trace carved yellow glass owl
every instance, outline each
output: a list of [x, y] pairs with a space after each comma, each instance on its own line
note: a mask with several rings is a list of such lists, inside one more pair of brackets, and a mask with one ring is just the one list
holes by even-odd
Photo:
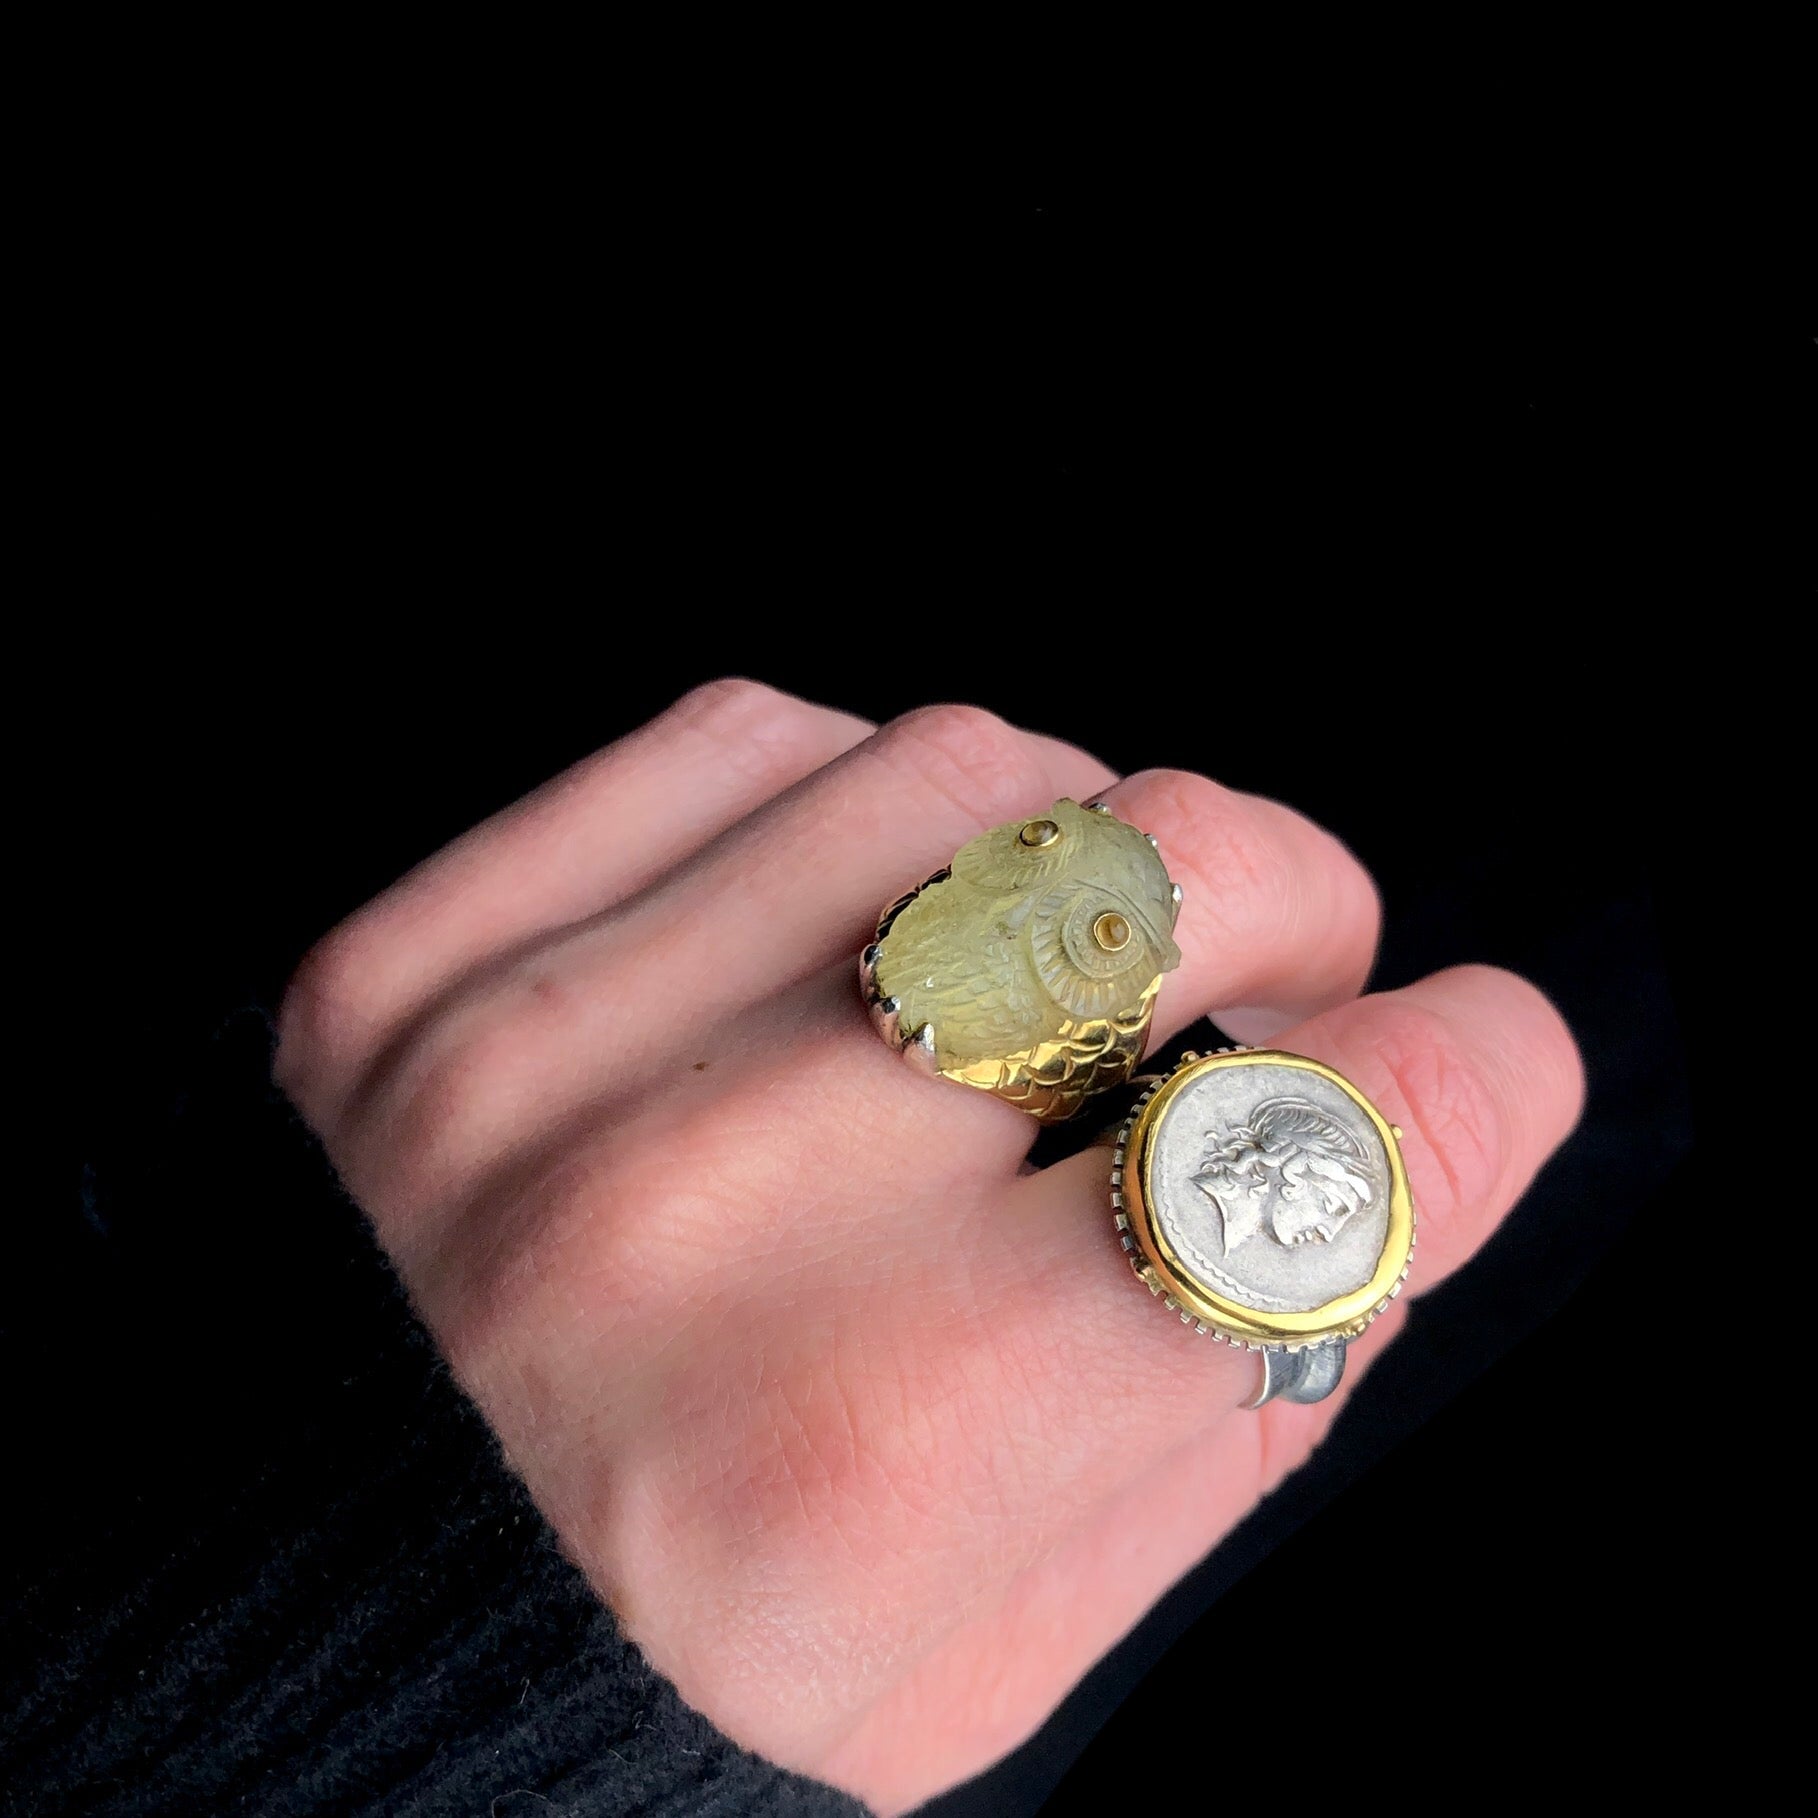
[[1180, 962], [1172, 934], [1181, 899], [1150, 839], [1101, 808], [1087, 809], [1064, 798], [1038, 819], [996, 827], [963, 846], [948, 868], [887, 910], [863, 963], [866, 992], [885, 1034], [946, 1076], [1000, 1094], [1049, 1122], [1071, 1115], [1086, 1096], [1124, 1079], [1141, 1055], [1160, 978]]

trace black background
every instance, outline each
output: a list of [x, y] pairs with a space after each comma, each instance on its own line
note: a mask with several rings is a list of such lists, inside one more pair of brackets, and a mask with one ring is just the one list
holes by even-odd
[[[1701, 592], [1739, 504], [1771, 517], [1792, 493], [1759, 426], [1787, 416], [1794, 348], [1658, 302], [1657, 274], [1602, 218], [1571, 226], [1548, 198], [1390, 210], [1353, 198], [1158, 210], [1115, 194], [819, 209], [786, 221], [770, 204], [574, 206], [480, 181], [246, 184], [214, 167], [141, 194], [126, 171], [104, 223], [113, 283], [71, 300], [81, 359], [48, 461], [87, 504], [63, 551], [71, 734], [52, 828], [65, 1106], [51, 1271], [24, 1330], [58, 1334], [39, 1411], [106, 1401], [159, 1358], [121, 1357], [83, 1319], [84, 1181], [154, 1141], [234, 1010], [272, 1002], [307, 942], [427, 851], [713, 673], [744, 672], [880, 717], [935, 698], [972, 699], [1092, 746], [1118, 768], [1177, 763], [1290, 800], [1343, 834], [1378, 873], [1388, 912], [1381, 985], [1467, 958], [1517, 966], [1552, 992], [1585, 1041], [1593, 1093], [1583, 1129], [1479, 1264], [1420, 1308], [1321, 1456], [1100, 1668], [1029, 1749], [944, 1811], [1084, 1811], [1093, 1766], [1135, 1763], [1157, 1797], [1188, 1785], [1162, 1735], [1243, 1734], [1265, 1699], [1285, 1698], [1336, 1761], [1378, 1747], [1381, 1719], [1516, 1759], [1534, 1701], [1524, 1644], [1547, 1638], [1551, 1721], [1575, 1731], [1614, 1672], [1642, 1707], [1671, 1691], [1668, 1640], [1686, 1602], [1664, 1602], [1628, 1544], [1677, 1503], [1674, 1401], [1630, 1383], [1611, 1338], [1660, 1287], [1654, 1230], [1690, 1205], [1691, 1118], [1676, 996], [1695, 935], [1675, 885], [1687, 800], [1688, 699], [1658, 627]], [[43, 1485], [42, 1524], [125, 1469], [150, 1500], [311, 1362], [262, 1353], [259, 1333], [307, 1330], [333, 1267], [293, 1266], [250, 1206], [243, 1226], [171, 1233], [161, 1296], [173, 1356], [204, 1326], [217, 1364], [205, 1396], [164, 1402], [124, 1455]]]

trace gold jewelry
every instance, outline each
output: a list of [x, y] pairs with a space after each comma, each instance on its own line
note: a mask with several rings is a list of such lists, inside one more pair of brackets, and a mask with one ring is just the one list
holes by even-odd
[[[1109, 1194], [1119, 1239], [1138, 1277], [1186, 1324], [1223, 1342], [1278, 1354], [1341, 1344], [1365, 1329], [1401, 1290], [1411, 1263], [1416, 1214], [1400, 1149], [1401, 1133], [1337, 1070], [1304, 1056], [1269, 1050], [1231, 1050], [1208, 1056], [1187, 1055], [1173, 1072], [1146, 1089], [1117, 1133]], [[1298, 1373], [1270, 1364], [1263, 1393], [1316, 1400], [1294, 1384], [1329, 1393], [1342, 1367], [1342, 1352]]]
[[950, 865], [886, 908], [860, 964], [861, 989], [882, 1037], [924, 1069], [1002, 1097], [1047, 1123], [1070, 1117], [1089, 1095], [1124, 1082], [1142, 1055], [1161, 978], [1180, 963], [1172, 936], [1183, 893], [1169, 880], [1153, 839], [1114, 817], [1107, 806], [1061, 799], [1039, 817], [994, 828], [962, 846]]

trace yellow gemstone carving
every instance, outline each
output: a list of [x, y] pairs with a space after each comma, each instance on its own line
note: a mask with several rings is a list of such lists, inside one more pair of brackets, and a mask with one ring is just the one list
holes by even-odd
[[1173, 931], [1180, 901], [1157, 852], [1143, 833], [1110, 815], [1061, 799], [1042, 818], [996, 827], [962, 847], [948, 868], [887, 910], [865, 961], [866, 994], [898, 1045], [912, 1045], [943, 1075], [1004, 1097], [1046, 1122], [1069, 1117], [1090, 1094], [1122, 1082], [1141, 1058], [1161, 977], [1180, 963]]

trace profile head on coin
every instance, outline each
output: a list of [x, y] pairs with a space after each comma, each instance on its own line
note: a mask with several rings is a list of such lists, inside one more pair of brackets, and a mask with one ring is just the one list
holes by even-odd
[[1270, 1235], [1284, 1245], [1331, 1240], [1351, 1215], [1367, 1207], [1378, 1192], [1365, 1142], [1337, 1119], [1304, 1096], [1290, 1095], [1262, 1101], [1244, 1122], [1208, 1132], [1206, 1153], [1191, 1180], [1220, 1208], [1222, 1246], [1227, 1255], [1254, 1236]]
[[1305, 1057], [1268, 1051], [1194, 1058], [1150, 1093], [1134, 1113], [1124, 1135], [1118, 1217], [1132, 1259], [1151, 1287], [1221, 1336], [1252, 1344], [1303, 1345], [1359, 1332], [1397, 1290], [1406, 1273], [1413, 1239], [1413, 1208], [1395, 1130], [1341, 1074]]

